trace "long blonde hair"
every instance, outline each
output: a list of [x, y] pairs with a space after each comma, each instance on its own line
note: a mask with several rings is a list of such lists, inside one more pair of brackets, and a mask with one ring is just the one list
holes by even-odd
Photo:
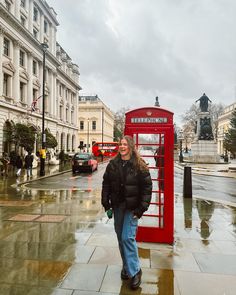
[[[128, 146], [130, 150], [130, 157], [133, 158], [135, 170], [147, 171], [148, 169], [148, 167], [144, 160], [141, 157], [139, 153], [135, 147], [135, 144], [133, 138], [131, 136], [125, 135], [119, 140], [119, 144], [121, 144], [121, 140], [124, 139], [127, 141]], [[120, 155], [119, 153], [118, 155]]]

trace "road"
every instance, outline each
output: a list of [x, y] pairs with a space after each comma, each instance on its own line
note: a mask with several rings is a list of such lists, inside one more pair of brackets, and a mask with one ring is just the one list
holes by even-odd
[[[24, 186], [24, 189], [42, 190], [49, 191], [63, 191], [61, 190], [78, 191], [82, 192], [85, 191], [90, 191], [95, 190], [98, 194], [101, 191], [102, 177], [105, 170], [106, 164], [100, 164], [97, 172], [91, 173], [82, 173], [74, 176], [71, 172], [66, 173], [61, 175], [40, 180], [28, 184]], [[193, 196], [200, 197], [220, 202], [224, 201], [234, 203], [236, 203], [236, 179], [232, 178], [221, 177], [201, 175], [192, 173], [192, 182]], [[175, 175], [174, 180], [175, 194], [182, 194], [183, 190], [183, 169], [175, 166]]]
[[[198, 196], [203, 197], [207, 199], [211, 199], [215, 201], [225, 201], [229, 202], [236, 203], [236, 178], [203, 175], [192, 173], [192, 186], [193, 196]], [[175, 194], [183, 194], [183, 169], [179, 168], [180, 167], [175, 167]]]

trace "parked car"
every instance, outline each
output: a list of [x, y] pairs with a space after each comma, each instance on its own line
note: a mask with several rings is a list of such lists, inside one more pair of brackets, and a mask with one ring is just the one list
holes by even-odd
[[72, 172], [74, 173], [82, 171], [87, 171], [92, 172], [98, 169], [98, 162], [95, 158], [93, 154], [89, 153], [75, 153], [72, 159]]

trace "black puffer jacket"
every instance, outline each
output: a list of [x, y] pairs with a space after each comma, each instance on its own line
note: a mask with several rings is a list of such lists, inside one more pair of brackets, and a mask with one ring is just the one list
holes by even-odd
[[118, 156], [109, 162], [103, 177], [102, 192], [102, 204], [105, 209], [113, 208], [118, 206], [121, 199], [124, 199], [127, 209], [135, 211], [134, 212], [136, 216], [141, 217], [144, 211], [148, 209], [151, 200], [152, 188], [152, 182], [149, 171], [135, 171], [132, 157], [128, 162], [126, 169], [125, 178], [123, 174], [122, 163], [121, 158]]

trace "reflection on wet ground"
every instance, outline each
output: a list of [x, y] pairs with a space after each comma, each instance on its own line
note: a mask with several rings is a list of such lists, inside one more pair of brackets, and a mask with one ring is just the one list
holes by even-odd
[[144, 243], [138, 243], [141, 263], [143, 271], [142, 286], [136, 291], [131, 291], [128, 286], [129, 282], [120, 280], [121, 262], [115, 233], [113, 227], [113, 220], [108, 220], [103, 211], [100, 204], [100, 187], [91, 188], [91, 178], [83, 177], [83, 187], [79, 189], [57, 190], [45, 190], [39, 189], [39, 182], [19, 189], [13, 194], [7, 196], [1, 195], [0, 202], [0, 264], [3, 271], [0, 275], [0, 294], [26, 294], [89, 295], [100, 294], [105, 295], [120, 294], [124, 295], [135, 294], [184, 295], [215, 294], [235, 294], [236, 284], [236, 209], [216, 203], [198, 199], [182, 199], [178, 194], [175, 198], [175, 245]]

